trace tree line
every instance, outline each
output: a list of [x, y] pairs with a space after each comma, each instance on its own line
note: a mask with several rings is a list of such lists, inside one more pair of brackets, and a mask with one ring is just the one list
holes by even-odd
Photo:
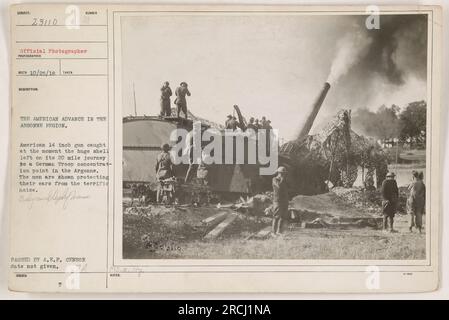
[[425, 101], [415, 101], [410, 103], [403, 109], [394, 104], [389, 107], [383, 105], [376, 111], [371, 111], [365, 108], [356, 110], [352, 117], [352, 126], [355, 131], [380, 140], [385, 145], [394, 144], [395, 141], [402, 145], [407, 145], [412, 148], [425, 148], [426, 142], [426, 113], [427, 105]]

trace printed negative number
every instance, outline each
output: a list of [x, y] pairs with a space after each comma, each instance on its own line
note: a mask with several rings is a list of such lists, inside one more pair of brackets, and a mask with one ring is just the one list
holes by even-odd
[[58, 20], [55, 18], [33, 18], [32, 26], [55, 26], [58, 24]]
[[222, 314], [225, 315], [240, 315], [246, 317], [244, 316], [251, 315], [270, 315], [271, 311], [268, 305], [223, 305], [222, 308], [223, 306]]

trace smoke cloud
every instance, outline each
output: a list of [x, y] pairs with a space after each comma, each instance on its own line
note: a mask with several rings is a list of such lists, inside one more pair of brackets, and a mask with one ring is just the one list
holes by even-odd
[[368, 30], [362, 20], [354, 27], [354, 31], [347, 34], [337, 42], [336, 54], [331, 67], [328, 82], [335, 83], [341, 77], [347, 74], [353, 66], [357, 66], [358, 73], [367, 76], [378, 76], [390, 84], [397, 85], [405, 84], [407, 75], [412, 75], [420, 79], [425, 79], [426, 75], [427, 51], [427, 15], [411, 15], [395, 16], [381, 15], [380, 20], [380, 28]]
[[[405, 108], [410, 102], [416, 101], [427, 100], [427, 48], [428, 38], [427, 34], [428, 26], [427, 15], [380, 15], [380, 28], [370, 30], [366, 28], [365, 23], [366, 16], [361, 16], [351, 22], [334, 46], [334, 53], [332, 63], [329, 68], [329, 80], [332, 87], [314, 125], [312, 132], [316, 133], [329, 121], [334, 117], [336, 111], [343, 108], [351, 109], [355, 112], [361, 109], [375, 112], [383, 105], [389, 107], [394, 104], [401, 109]], [[368, 117], [366, 122], [358, 119], [353, 119], [352, 125], [360, 134], [369, 134], [364, 128], [368, 121], [374, 121]]]
[[349, 71], [352, 66], [356, 65], [359, 60], [366, 55], [372, 42], [372, 39], [368, 38], [361, 31], [356, 33], [349, 33], [347, 34], [337, 42], [337, 52], [331, 66], [330, 74], [329, 75], [327, 81], [330, 84], [335, 84], [341, 76], [343, 76]]
[[405, 83], [407, 74], [411, 74], [416, 77], [422, 79], [426, 79], [427, 69], [427, 15], [405, 15], [403, 16], [381, 16], [380, 25], [380, 30], [370, 30], [366, 33], [374, 40], [368, 55], [364, 59], [362, 66], [366, 71], [376, 72], [388, 80], [391, 84], [402, 85]]

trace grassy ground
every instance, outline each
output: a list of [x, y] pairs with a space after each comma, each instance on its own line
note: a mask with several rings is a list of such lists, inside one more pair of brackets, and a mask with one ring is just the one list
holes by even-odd
[[[200, 208], [188, 213], [166, 214], [156, 219], [152, 218], [148, 219], [137, 216], [127, 216], [125, 220], [124, 258], [157, 258], [168, 259], [172, 258], [195, 259], [359, 259], [382, 260], [406, 260], [425, 259], [425, 234], [409, 233], [407, 225], [407, 216], [397, 215], [395, 226], [399, 232], [391, 234], [368, 228], [343, 230], [327, 229], [303, 229], [294, 223], [290, 224], [284, 235], [278, 238], [256, 239], [244, 240], [251, 234], [269, 225], [269, 220], [263, 219], [241, 217], [217, 239], [212, 241], [206, 241], [201, 238], [210, 230], [206, 227], [201, 225], [199, 221], [210, 214], [210, 208]], [[170, 218], [177, 222], [173, 225], [166, 227]], [[190, 219], [190, 223], [185, 222]]]
[[[396, 174], [396, 179], [399, 186], [405, 186], [411, 183], [412, 171], [414, 170], [421, 171], [425, 172], [426, 164], [426, 150], [406, 149], [399, 148], [398, 154], [396, 154], [396, 148], [391, 148], [385, 150], [390, 157], [390, 164], [388, 169]], [[395, 163], [397, 159], [399, 163]]]
[[425, 234], [409, 233], [407, 229], [404, 217], [400, 217], [397, 226], [400, 232], [392, 234], [386, 234], [379, 230], [366, 229], [344, 230], [316, 229], [300, 229], [292, 225], [283, 237], [260, 240], [246, 240], [235, 238], [220, 240], [210, 243], [199, 241], [185, 244], [179, 253], [170, 254], [166, 257], [176, 257], [205, 259], [209, 258], [222, 259], [357, 259], [380, 260], [394, 260], [425, 259]]
[[397, 159], [399, 163], [407, 164], [408, 163], [413, 163], [417, 164], [421, 163], [425, 163], [426, 159], [426, 149], [411, 149], [400, 147], [399, 146], [398, 150], [396, 146], [391, 148], [385, 148], [383, 149], [389, 158], [390, 162], [395, 163]]

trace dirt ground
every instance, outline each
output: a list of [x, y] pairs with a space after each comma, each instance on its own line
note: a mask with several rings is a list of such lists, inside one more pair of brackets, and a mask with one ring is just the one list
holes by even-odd
[[[304, 228], [300, 221], [291, 221], [282, 236], [274, 238], [270, 236], [259, 238], [251, 236], [271, 225], [271, 218], [263, 215], [250, 215], [244, 212], [239, 213], [235, 221], [227, 227], [219, 237], [213, 240], [205, 240], [204, 236], [216, 226], [208, 225], [201, 221], [220, 212], [236, 212], [228, 208], [204, 207], [176, 207], [152, 206], [144, 209], [125, 208], [124, 217], [124, 230], [123, 257], [137, 259], [169, 259], [173, 258], [194, 259], [356, 259], [379, 260], [416, 260], [425, 259], [425, 249], [426, 245], [425, 234], [410, 233], [408, 229], [408, 216], [401, 214], [396, 215], [395, 224], [398, 233], [385, 233], [381, 230], [370, 227], [326, 228]], [[322, 215], [323, 219], [342, 216], [351, 217], [379, 217], [378, 194], [366, 194], [356, 190], [335, 190], [335, 192], [317, 196], [300, 196], [292, 200], [291, 206], [301, 209], [313, 218]], [[362, 203], [358, 207], [354, 203]]]

